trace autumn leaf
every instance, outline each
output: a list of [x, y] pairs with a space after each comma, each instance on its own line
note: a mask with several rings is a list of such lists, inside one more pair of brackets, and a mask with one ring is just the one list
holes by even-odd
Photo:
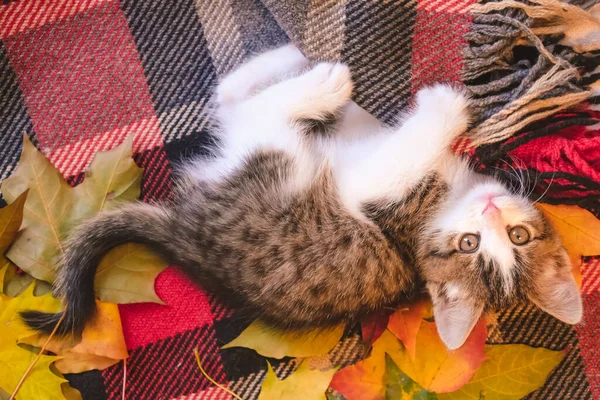
[[139, 302], [153, 302], [163, 304], [162, 300], [157, 296], [154, 290], [154, 285], [140, 285], [139, 282], [154, 282], [158, 274], [163, 271], [166, 266], [164, 261], [156, 254], [148, 251], [144, 245], [132, 243], [127, 243], [113, 249], [105, 255], [98, 267], [94, 284], [96, 295], [100, 300], [120, 304]]
[[476, 372], [468, 383], [455, 392], [442, 394], [438, 396], [440, 400], [466, 400], [470, 399], [503, 400], [520, 399], [542, 386], [550, 372], [560, 363], [564, 356], [564, 351], [554, 351], [542, 348], [534, 348], [519, 344], [510, 344], [508, 345], [486, 345], [486, 353], [487, 359]]
[[72, 387], [67, 383], [69, 382], [64, 382], [61, 386], [62, 393], [65, 399], [68, 400], [83, 400], [80, 392], [76, 389]]
[[0, 343], [0, 349], [4, 348], [4, 346], [11, 347], [16, 345], [17, 340], [33, 335], [35, 332], [26, 326], [22, 321], [19, 314], [22, 311], [34, 309], [42, 312], [55, 313], [61, 309], [60, 300], [53, 298], [50, 293], [43, 296], [34, 296], [34, 288], [35, 284], [31, 284], [22, 294], [15, 298], [1, 297], [2, 301], [0, 304], [0, 329], [2, 340]]
[[[18, 392], [19, 398], [28, 399], [64, 399], [61, 385], [68, 381], [56, 375], [50, 370], [50, 366], [58, 357], [42, 355], [37, 362]], [[16, 387], [23, 374], [36, 357], [36, 354], [13, 345], [8, 349], [0, 352], [0, 386], [7, 392], [12, 393]]]
[[384, 381], [386, 370], [385, 358], [387, 353], [394, 357], [398, 357], [403, 351], [402, 345], [399, 341], [387, 328], [374, 343], [369, 357], [355, 364], [342, 369], [334, 375], [330, 385], [334, 390], [340, 393], [348, 400], [381, 400], [385, 399], [386, 393], [386, 382]]
[[4, 267], [0, 268], [0, 292], [10, 297], [16, 297], [23, 292], [26, 288], [30, 286], [33, 281], [33, 277], [24, 273], [19, 274], [18, 269], [13, 263], [6, 259]]
[[[61, 373], [77, 373], [95, 369], [102, 370], [128, 357], [126, 346], [122, 333], [119, 311], [116, 305], [97, 301], [98, 312], [94, 322], [87, 325], [83, 331], [81, 341], [74, 343], [69, 339], [59, 339], [53, 338], [46, 347], [46, 349], [62, 357], [54, 364]], [[47, 336], [38, 334], [23, 338], [18, 342], [40, 347], [46, 342]]]
[[22, 222], [24, 205], [28, 193], [27, 189], [12, 202], [6, 206], [0, 209], [0, 254], [3, 255], [13, 242], [20, 228]]
[[437, 400], [436, 394], [429, 392], [420, 386], [415, 382], [398, 367], [390, 356], [386, 352], [385, 357], [385, 366], [386, 370], [385, 375], [385, 390], [386, 400], [408, 399], [423, 400]]
[[22, 221], [24, 204], [27, 196], [27, 191], [25, 191], [12, 203], [0, 209], [0, 293], [3, 293], [10, 297], [15, 297], [31, 284], [33, 278], [26, 274], [17, 274], [17, 268], [3, 255], [10, 246], [19, 231]]
[[[33, 145], [25, 134], [22, 154], [16, 169], [2, 184], [1, 189], [6, 199], [12, 204], [18, 195], [28, 190], [21, 231], [6, 254], [15, 264], [35, 278], [52, 282], [55, 276], [55, 265], [63, 251], [62, 242], [75, 225], [105, 209], [116, 207], [124, 201], [135, 200], [139, 195], [143, 169], [136, 166], [131, 156], [132, 137], [128, 138], [119, 146], [109, 151], [97, 153], [88, 169], [83, 182], [75, 188], [71, 188], [57, 170]], [[116, 303], [149, 302], [160, 302], [154, 291], [154, 281], [156, 276], [167, 264], [144, 248], [128, 246], [126, 251], [115, 249], [117, 257], [104, 264], [99, 281], [95, 286], [102, 300]], [[134, 271], [136, 279], [132, 282]], [[147, 265], [140, 264], [148, 261]]]
[[303, 362], [291, 375], [282, 380], [278, 379], [269, 363], [267, 373], [258, 398], [260, 400], [300, 399], [305, 400], [326, 400], [325, 392], [336, 370], [332, 369], [326, 371], [314, 370], [310, 370], [307, 362]]
[[123, 201], [134, 201], [138, 199], [140, 193], [143, 170], [136, 165], [132, 157], [132, 150], [133, 136], [129, 135], [122, 144], [111, 150], [97, 153], [86, 171], [84, 181], [73, 189], [76, 197], [75, 208], [72, 212], [70, 218], [72, 222], [77, 223], [94, 215], [102, 210], [113, 208]]
[[290, 331], [279, 330], [271, 327], [258, 320], [256, 320], [249, 326], [234, 340], [222, 347], [224, 349], [235, 347], [242, 347], [249, 348], [266, 357], [281, 359], [286, 356], [291, 357], [307, 357], [323, 355], [327, 353], [338, 343], [342, 336], [344, 331], [344, 326], [341, 325], [327, 329], [304, 330]]
[[363, 343], [369, 347], [381, 336], [385, 330], [388, 324], [390, 316], [388, 312], [384, 313], [380, 313], [374, 314], [364, 319], [361, 323], [361, 332]]
[[72, 206], [74, 198], [73, 191], [51, 163], [33, 146], [28, 137], [24, 134], [23, 150], [17, 166], [9, 178], [5, 179], [1, 185], [2, 194], [9, 203], [13, 203], [23, 193], [29, 189], [25, 205], [21, 232], [7, 253], [8, 258], [35, 278], [52, 282], [55, 275], [54, 265], [62, 252], [61, 238], [65, 235], [64, 220], [68, 218], [68, 213]]
[[[33, 331], [23, 324], [19, 316], [19, 312], [28, 309], [34, 309], [47, 312], [57, 312], [60, 308], [60, 301], [49, 295], [34, 297], [34, 284], [31, 284], [22, 294], [12, 299], [0, 294], [0, 335], [1, 339], [0, 344], [0, 387], [7, 393], [13, 392], [24, 373], [36, 357], [37, 354], [17, 345], [17, 340], [22, 337], [32, 335]], [[63, 399], [62, 386], [67, 380], [55, 374], [50, 370], [51, 364], [56, 361], [57, 357], [42, 355], [30, 372], [19, 391], [19, 398], [28, 399]]]
[[415, 358], [411, 356], [406, 348], [397, 354], [390, 354], [396, 364], [403, 371], [421, 386], [431, 392], [441, 393], [453, 391], [466, 384], [485, 359], [484, 348], [486, 337], [486, 329], [484, 319], [477, 323], [463, 346], [453, 351], [448, 350], [440, 338], [434, 323], [423, 320], [416, 337]]
[[389, 322], [387, 327], [396, 337], [402, 341], [411, 359], [415, 360], [416, 344], [416, 338], [424, 316], [427, 310], [428, 304], [425, 300], [421, 300], [407, 307], [400, 308], [390, 316]]
[[572, 262], [575, 269], [574, 273], [578, 282], [581, 283], [581, 278], [579, 270], [582, 256], [591, 256], [600, 255], [600, 220], [588, 211], [576, 206], [540, 204], [538, 206], [544, 213], [559, 234]]

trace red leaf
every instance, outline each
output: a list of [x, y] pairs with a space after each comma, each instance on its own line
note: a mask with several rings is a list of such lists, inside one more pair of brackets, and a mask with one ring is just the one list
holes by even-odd
[[348, 367], [344, 368], [335, 374], [329, 386], [341, 394], [348, 400], [385, 400], [385, 384], [384, 379], [386, 367], [385, 358], [386, 353], [393, 357], [398, 357], [400, 352], [402, 352], [402, 346], [395, 336], [386, 329], [380, 337], [373, 345], [371, 355], [366, 359]]
[[486, 329], [485, 322], [482, 318], [476, 325], [463, 346], [456, 350], [449, 351], [439, 337], [435, 324], [427, 321], [422, 321], [416, 338], [415, 357], [413, 358], [408, 355], [408, 351], [404, 351], [397, 356], [390, 354], [400, 369], [423, 387], [429, 391], [439, 393], [451, 392], [458, 389], [468, 382], [485, 359], [484, 347], [486, 338]]
[[382, 313], [373, 314], [363, 320], [361, 323], [362, 338], [364, 343], [369, 347], [382, 335], [385, 330], [389, 320], [390, 316], [390, 312], [380, 312]]
[[428, 305], [427, 301], [421, 300], [411, 305], [407, 308], [401, 308], [391, 315], [389, 320], [388, 329], [398, 338], [402, 341], [411, 359], [415, 360], [416, 340], [422, 320], [427, 310]]

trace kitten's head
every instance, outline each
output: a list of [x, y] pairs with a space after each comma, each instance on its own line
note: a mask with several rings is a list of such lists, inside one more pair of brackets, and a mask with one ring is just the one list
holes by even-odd
[[490, 178], [482, 178], [461, 194], [448, 199], [425, 230], [419, 250], [419, 261], [421, 272], [433, 301], [436, 323], [441, 337], [449, 348], [454, 349], [461, 346], [484, 311], [508, 306], [519, 300], [527, 298], [542, 309], [560, 320], [570, 324], [578, 323], [583, 315], [580, 295], [571, 271], [572, 267], [568, 256], [556, 232], [541, 212], [526, 198], [512, 193], [501, 184]]

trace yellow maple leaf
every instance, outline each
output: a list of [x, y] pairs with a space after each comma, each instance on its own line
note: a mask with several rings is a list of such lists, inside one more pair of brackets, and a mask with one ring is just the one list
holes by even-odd
[[600, 255], [600, 221], [591, 213], [577, 206], [571, 206], [563, 205], [557, 206], [545, 204], [537, 205], [544, 213], [550, 221], [560, 236], [573, 264], [575, 277], [579, 285], [581, 285], [581, 278], [580, 269], [582, 256], [591, 256]]
[[[55, 365], [61, 373], [77, 373], [95, 369], [102, 370], [128, 357], [126, 345], [122, 333], [120, 317], [117, 305], [97, 301], [98, 313], [94, 322], [86, 326], [80, 342], [74, 343], [68, 339], [53, 339], [47, 344], [46, 349], [60, 356]], [[40, 347], [45, 343], [47, 336], [39, 334], [23, 338], [18, 342]]]
[[260, 392], [259, 400], [296, 399], [326, 399], [325, 392], [332, 378], [337, 369], [331, 369], [327, 371], [314, 370], [310, 370], [307, 362], [303, 362], [291, 375], [282, 380], [278, 379], [269, 363], [267, 373]]
[[[37, 352], [32, 352], [17, 345], [17, 340], [24, 336], [32, 335], [34, 332], [24, 325], [19, 316], [19, 312], [29, 309], [35, 309], [48, 312], [57, 312], [60, 308], [60, 302], [49, 294], [42, 296], [34, 296], [34, 283], [16, 298], [0, 295], [0, 348], [0, 386], [6, 393], [12, 393], [23, 375], [37, 356]], [[28, 399], [63, 399], [62, 389], [65, 379], [53, 373], [50, 369], [50, 365], [56, 361], [57, 357], [42, 355], [29, 373], [19, 392], [19, 398]]]
[[299, 330], [293, 331], [276, 329], [265, 324], [259, 320], [255, 320], [252, 324], [245, 329], [239, 336], [229, 343], [222, 347], [224, 349], [234, 347], [242, 347], [249, 348], [266, 357], [276, 358], [280, 359], [286, 356], [291, 357], [306, 357], [317, 356], [326, 354], [338, 343], [342, 336], [344, 331], [344, 324], [327, 329]]

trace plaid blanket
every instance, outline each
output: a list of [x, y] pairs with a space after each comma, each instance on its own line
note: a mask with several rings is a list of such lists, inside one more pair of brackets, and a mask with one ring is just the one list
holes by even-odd
[[[170, 196], [173, 164], [206, 152], [209, 141], [208, 101], [218, 78], [255, 53], [292, 41], [311, 59], [344, 60], [350, 67], [356, 84], [355, 101], [384, 122], [391, 122], [420, 86], [441, 81], [460, 82], [471, 16], [467, 10], [474, 0], [90, 0], [4, 0], [0, 10], [0, 180], [9, 176], [18, 159], [24, 130], [73, 186], [82, 180], [82, 173], [96, 151], [113, 148], [134, 132], [135, 161], [145, 169], [141, 200], [152, 201]], [[167, 305], [137, 304], [119, 306], [128, 350], [126, 396], [131, 399], [213, 399], [230, 398], [200, 375], [191, 349], [198, 346], [206, 372], [245, 399], [257, 398], [266, 370], [265, 359], [246, 349], [220, 350], [220, 346], [236, 337], [248, 323], [190, 283], [171, 267], [158, 276], [155, 290]], [[517, 306], [498, 315], [488, 338], [491, 343], [522, 343], [554, 349], [570, 349], [567, 356], [549, 378], [545, 386], [528, 397], [532, 399], [590, 399], [600, 397], [600, 262], [590, 258], [582, 269], [585, 321], [575, 329], [529, 306]], [[514, 149], [528, 166], [543, 164], [546, 171], [567, 171], [579, 186], [570, 184], [554, 193], [554, 202], [577, 203], [599, 214], [600, 175], [598, 127], [585, 128], [583, 121], [598, 117], [590, 107], [559, 116], [535, 128], [537, 133], [519, 142], [504, 141], [479, 148], [473, 154], [488, 166]], [[125, 366], [121, 363], [107, 369], [68, 376], [73, 386], [79, 389], [85, 399], [120, 399]], [[340, 365], [358, 360], [363, 350], [357, 329], [348, 329], [342, 342], [329, 354], [329, 362]], [[293, 371], [294, 360], [272, 360], [280, 377]], [[578, 1], [583, 8], [591, 8], [598, 0]], [[545, 140], [538, 139], [557, 132], [563, 132]], [[554, 151], [562, 146], [568, 151], [564, 154]], [[579, 131], [564, 133], [567, 128]]]

